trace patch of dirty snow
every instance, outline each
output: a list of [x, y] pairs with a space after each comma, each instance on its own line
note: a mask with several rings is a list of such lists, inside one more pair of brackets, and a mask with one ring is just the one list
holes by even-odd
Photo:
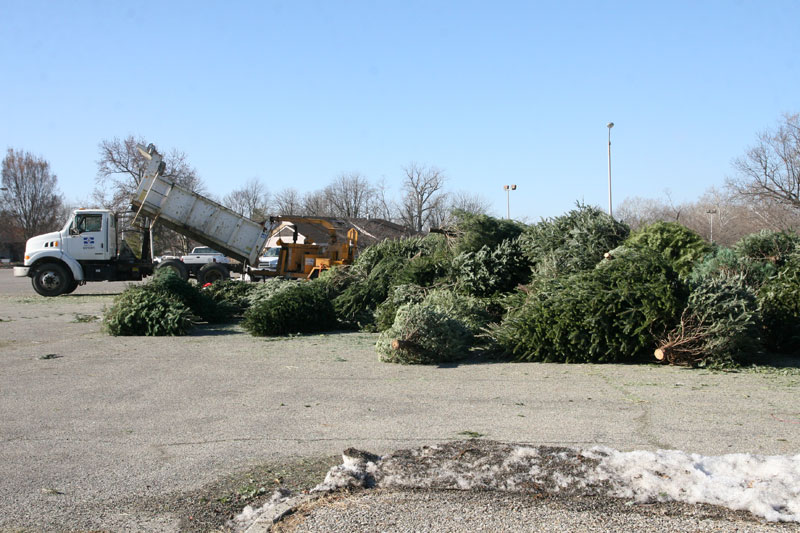
[[262, 506], [258, 508], [248, 505], [228, 524], [231, 528], [240, 531], [246, 529], [254, 523], [257, 519], [264, 517], [268, 517], [270, 521], [274, 521], [280, 518], [284, 513], [290, 509], [297, 503], [296, 498], [293, 498], [291, 491], [284, 489], [277, 489], [272, 495], [270, 499]]
[[330, 469], [323, 482], [315, 487], [311, 492], [328, 492], [341, 489], [366, 488], [374, 485], [374, 474], [381, 459], [380, 456], [357, 450], [352, 447], [343, 452], [343, 464]]
[[726, 507], [735, 510], [745, 510], [771, 521], [789, 521], [800, 522], [800, 456], [764, 456], [748, 454], [732, 454], [720, 456], [705, 456], [672, 450], [620, 452], [609, 448], [593, 448], [584, 454], [600, 461], [597, 467], [590, 475], [587, 481], [608, 481], [612, 486], [611, 495], [640, 501], [677, 501], [689, 503], [704, 503]]
[[351, 461], [340, 466], [332, 468], [324, 482], [313, 490], [331, 490], [356, 486], [378, 486], [383, 488], [408, 489], [499, 490], [510, 491], [561, 491], [568, 489], [584, 487], [583, 478], [587, 468], [597, 462], [581, 456], [578, 451], [561, 448], [538, 448], [510, 445], [485, 441], [460, 441], [451, 443], [397, 451], [382, 458], [376, 463], [362, 462], [366, 470], [353, 472], [352, 467], [360, 463]]
[[[604, 495], [644, 502], [665, 502], [702, 503], [746, 511], [770, 521], [800, 522], [800, 456], [763, 456], [748, 454], [705, 456], [678, 451], [644, 451], [620, 452], [603, 446], [585, 450], [565, 448], [520, 446], [489, 441], [469, 440], [397, 451], [382, 457], [353, 449], [344, 450], [342, 464], [331, 469], [322, 483], [313, 489], [312, 494], [344, 489], [379, 487], [393, 489], [485, 490], [559, 494], [574, 497]], [[262, 511], [244, 509], [240, 523], [250, 522]], [[265, 505], [263, 513], [275, 512], [277, 503]], [[273, 497], [278, 504], [286, 500], [279, 495]]]

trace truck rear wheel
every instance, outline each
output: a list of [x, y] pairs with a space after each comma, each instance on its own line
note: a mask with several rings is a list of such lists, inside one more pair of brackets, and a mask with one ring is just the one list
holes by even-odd
[[73, 282], [72, 276], [65, 267], [57, 263], [46, 263], [37, 267], [32, 276], [32, 284], [35, 291], [42, 296], [51, 297], [60, 295], [68, 292]]
[[201, 267], [197, 275], [198, 283], [201, 287], [202, 286], [208, 283], [214, 283], [218, 281], [230, 279], [230, 274], [228, 270], [224, 265], [217, 263], [209, 263]]
[[180, 260], [176, 259], [168, 259], [159, 263], [155, 268], [156, 271], [167, 269], [172, 271], [182, 279], [185, 281], [188, 280], [189, 276], [188, 271], [185, 265]]

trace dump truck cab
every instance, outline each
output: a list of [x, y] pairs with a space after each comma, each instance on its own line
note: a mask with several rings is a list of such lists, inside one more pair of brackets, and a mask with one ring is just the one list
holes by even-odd
[[27, 241], [23, 266], [14, 268], [14, 276], [19, 277], [30, 276], [35, 291], [44, 296], [55, 296], [72, 292], [80, 285], [90, 281], [112, 281], [141, 280], [142, 276], [152, 273], [152, 265], [147, 257], [141, 262], [127, 244], [120, 239], [117, 216], [111, 211], [104, 209], [78, 209], [73, 212], [63, 228], [59, 231], [33, 237]]

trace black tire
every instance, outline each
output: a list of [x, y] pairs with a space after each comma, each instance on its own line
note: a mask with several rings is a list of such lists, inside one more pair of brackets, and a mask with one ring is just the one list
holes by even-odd
[[80, 284], [80, 282], [73, 280], [71, 284], [69, 285], [67, 289], [63, 294], [70, 294], [75, 291]]
[[230, 279], [229, 269], [223, 265], [218, 263], [209, 263], [201, 267], [197, 275], [198, 284], [202, 286], [208, 283], [214, 283], [218, 281]]
[[185, 281], [187, 281], [189, 277], [188, 271], [186, 265], [178, 259], [168, 259], [159, 263], [155, 268], [156, 272], [163, 269], [169, 269], [176, 273], [179, 277]]
[[42, 296], [51, 297], [58, 296], [67, 292], [74, 282], [71, 273], [62, 265], [58, 263], [46, 263], [37, 267], [32, 276], [32, 284], [35, 291]]

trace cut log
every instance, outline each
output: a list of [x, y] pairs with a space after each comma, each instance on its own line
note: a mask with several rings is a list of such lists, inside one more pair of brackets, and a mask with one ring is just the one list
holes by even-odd
[[412, 341], [405, 340], [399, 339], [394, 339], [391, 344], [393, 350], [399, 350], [401, 349], [413, 352], [420, 352], [423, 348], [416, 343]]
[[654, 353], [656, 360], [674, 365], [686, 365], [691, 366], [702, 359], [702, 349], [688, 345], [675, 346], [667, 344], [655, 350]]

